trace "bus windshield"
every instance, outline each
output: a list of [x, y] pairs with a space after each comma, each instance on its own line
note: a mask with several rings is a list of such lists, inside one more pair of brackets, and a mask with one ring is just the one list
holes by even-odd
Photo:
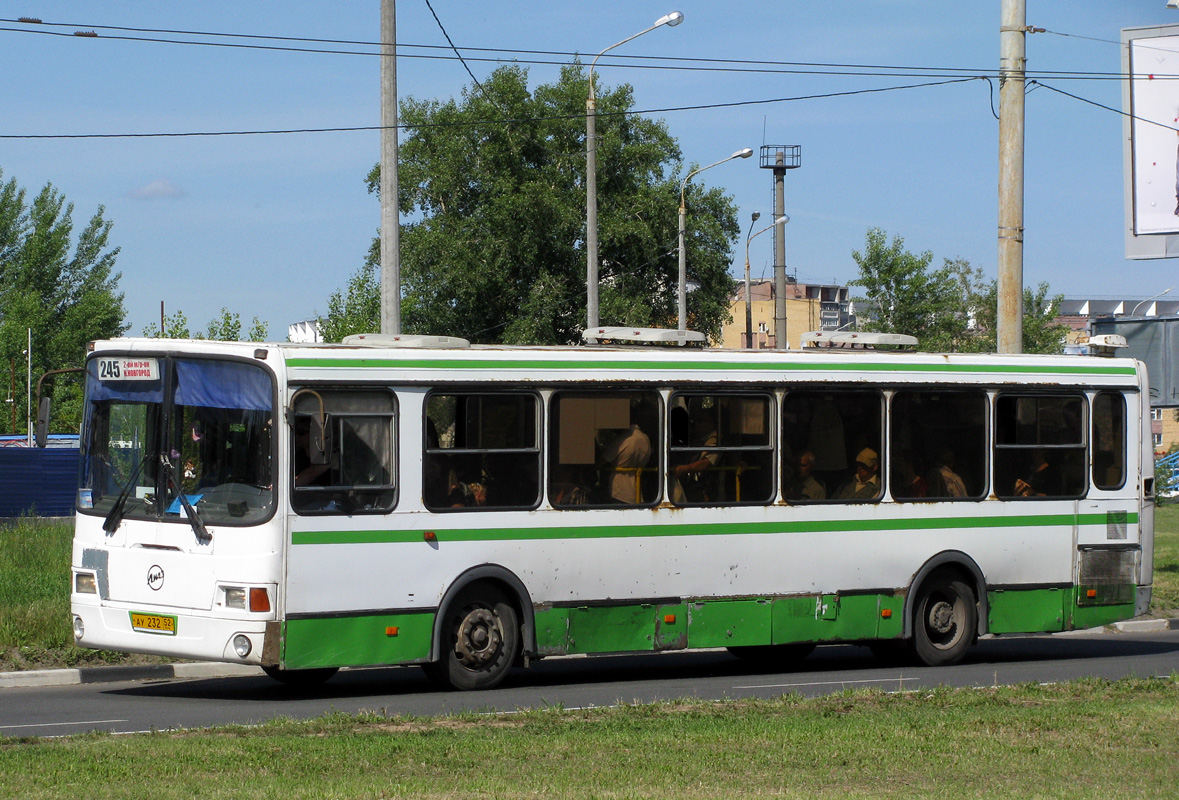
[[274, 393], [272, 377], [260, 366], [246, 362], [178, 357], [104, 356], [91, 358], [87, 366], [78, 511], [109, 517], [188, 522], [186, 504], [207, 524], [234, 525], [252, 524], [269, 518], [273, 512], [272, 439]]

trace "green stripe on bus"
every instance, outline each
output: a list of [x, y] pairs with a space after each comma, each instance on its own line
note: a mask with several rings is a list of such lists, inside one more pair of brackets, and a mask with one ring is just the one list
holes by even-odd
[[491, 370], [597, 370], [700, 371], [704, 370], [753, 371], [898, 372], [945, 372], [954, 373], [1135, 376], [1134, 366], [1070, 366], [1023, 364], [961, 364], [909, 363], [899, 360], [894, 363], [866, 363], [850, 360], [844, 363], [807, 363], [803, 362], [751, 363], [708, 361], [572, 361], [509, 359], [419, 359], [358, 358], [339, 359], [313, 358], [292, 358], [287, 361], [288, 368], [378, 369]]
[[[670, 523], [662, 525], [549, 526], [524, 529], [514, 527], [510, 528], [423, 529], [355, 531], [297, 531], [292, 533], [292, 543], [296, 545], [409, 543], [423, 541], [427, 532], [432, 533], [439, 542], [510, 541], [735, 535], [754, 534], [863, 532], [926, 529], [1027, 527], [1070, 525], [1107, 525], [1108, 519], [1105, 513], [1075, 515], [1069, 514], [1018, 516], [941, 517], [922, 520], [897, 519], [877, 520], [819, 520], [737, 523]], [[1127, 524], [1138, 523], [1138, 514], [1127, 513]]]

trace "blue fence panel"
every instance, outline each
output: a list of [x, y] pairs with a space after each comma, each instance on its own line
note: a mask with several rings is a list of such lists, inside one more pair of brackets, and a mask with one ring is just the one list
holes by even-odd
[[79, 470], [79, 450], [75, 448], [31, 448], [3, 447], [0, 451], [0, 518], [21, 516], [29, 514], [45, 517], [69, 516], [73, 514]]

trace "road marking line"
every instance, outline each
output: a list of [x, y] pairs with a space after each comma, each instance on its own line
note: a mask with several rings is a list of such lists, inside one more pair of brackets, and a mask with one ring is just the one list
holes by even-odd
[[734, 686], [733, 689], [759, 689], [835, 685], [878, 683], [895, 682], [902, 682], [906, 679], [902, 675], [900, 677], [858, 680], [848, 680], [817, 682], [791, 683], [762, 685]]
[[52, 722], [16, 725], [0, 725], [0, 730], [6, 730], [28, 728], [70, 726], [95, 725], [100, 724], [123, 723], [129, 721], [124, 719], [109, 719], [107, 720], [100, 720], [73, 722]]

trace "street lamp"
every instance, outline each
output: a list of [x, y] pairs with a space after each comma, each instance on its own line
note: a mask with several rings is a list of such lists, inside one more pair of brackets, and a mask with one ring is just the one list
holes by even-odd
[[593, 329], [599, 326], [598, 297], [598, 238], [596, 160], [596, 99], [593, 76], [597, 61], [605, 53], [661, 26], [675, 27], [683, 21], [684, 15], [677, 10], [657, 19], [653, 25], [599, 52], [591, 64], [589, 71], [589, 86], [586, 107], [586, 142], [587, 162], [586, 183], [587, 223], [586, 240], [587, 262], [587, 329]]
[[[747, 235], [745, 251], [745, 285], [746, 343], [747, 349], [752, 349], [752, 322], [751, 299], [750, 264], [749, 248], [751, 240], [762, 233], [789, 222], [789, 216], [783, 215], [774, 220], [772, 224], [756, 232]], [[750, 232], [754, 223], [760, 217], [759, 212], [753, 212], [751, 217]], [[784, 337], [785, 332], [781, 332]]]
[[681, 185], [680, 200], [678, 212], [678, 295], [677, 299], [678, 315], [678, 330], [686, 330], [686, 285], [687, 281], [686, 270], [686, 187], [691, 178], [704, 171], [733, 159], [750, 157], [753, 152], [751, 148], [746, 147], [710, 165], [696, 169], [687, 175]]
[[1165, 290], [1136, 304], [1133, 308], [1129, 316], [1134, 316], [1139, 308], [1145, 303], [1158, 299], [1172, 291], [1176, 287], [1170, 287]]

